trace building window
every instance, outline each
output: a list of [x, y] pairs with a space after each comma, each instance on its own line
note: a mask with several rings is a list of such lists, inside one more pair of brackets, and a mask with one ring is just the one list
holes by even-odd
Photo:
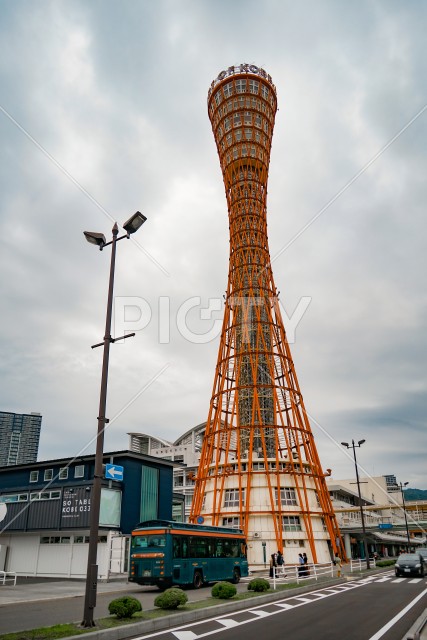
[[89, 543], [89, 536], [74, 536], [74, 543], [76, 544]]
[[289, 532], [302, 531], [302, 529], [299, 516], [282, 516], [282, 524], [283, 530]]
[[[297, 504], [296, 494], [294, 488], [288, 487], [282, 488], [281, 486], [280, 491], [280, 501], [282, 506], [296, 506]], [[278, 503], [278, 491], [275, 487], [275, 495], [276, 503]]]
[[65, 468], [60, 468], [59, 473], [59, 478], [60, 480], [64, 480], [68, 478], [68, 467], [63, 467]]
[[53, 469], [45, 469], [44, 474], [44, 481], [49, 481], [53, 479]]
[[249, 91], [253, 94], [258, 94], [259, 86], [259, 82], [254, 80], [250, 80], [249, 83]]
[[74, 469], [74, 478], [82, 478], [84, 477], [85, 467], [84, 465], [76, 465]]
[[[235, 488], [231, 489], [225, 489], [225, 496], [224, 507], [239, 507], [240, 504], [239, 499], [239, 488]], [[242, 505], [246, 504], [245, 503], [245, 491], [246, 490], [242, 489], [242, 495], [241, 493], [242, 501]]]
[[225, 98], [227, 98], [231, 96], [233, 92], [233, 84], [234, 83], [230, 82], [225, 85], [224, 84], [223, 90]]
[[40, 539], [40, 544], [70, 544], [71, 542], [71, 537], [69, 536], [42, 536]]
[[240, 79], [241, 80], [237, 80], [235, 84], [237, 93], [244, 93], [246, 90], [246, 80]]
[[28, 502], [28, 495], [27, 493], [24, 493], [20, 494], [5, 494], [0, 496], [0, 503], [24, 502]]
[[222, 525], [222, 526], [232, 528], [239, 529], [240, 527], [240, 521], [239, 517], [229, 517], [227, 518], [223, 518]]
[[34, 483], [38, 481], [39, 473], [39, 471], [37, 470], [30, 472], [30, 477], [29, 481], [30, 483]]
[[269, 91], [268, 87], [267, 87], [264, 85], [262, 85], [261, 88], [261, 93], [263, 98], [268, 99]]
[[53, 490], [51, 491], [44, 491], [30, 494], [30, 501], [41, 500], [59, 499], [61, 496], [61, 491], [59, 490]]

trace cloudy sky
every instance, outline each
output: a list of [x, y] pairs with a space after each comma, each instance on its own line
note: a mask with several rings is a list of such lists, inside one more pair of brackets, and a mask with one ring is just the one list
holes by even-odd
[[121, 224], [138, 209], [149, 219], [133, 240], [117, 245], [114, 336], [136, 329], [136, 337], [111, 347], [106, 450], [127, 448], [129, 431], [148, 432], [172, 440], [207, 418], [219, 341], [218, 337], [228, 266], [228, 218], [221, 173], [206, 108], [208, 86], [222, 69], [245, 62], [264, 67], [273, 77], [279, 100], [271, 159], [268, 204], [269, 238], [275, 278], [287, 316], [294, 361], [323, 466], [332, 468], [336, 480], [354, 475], [353, 461], [336, 442], [367, 439], [358, 456], [363, 469], [372, 476], [392, 473], [412, 487], [427, 489], [426, 319], [427, 85], [426, 51], [427, 5], [420, 1], [323, 1], [123, 0], [2, 0], [0, 27], [0, 218], [2, 245], [0, 255], [0, 410], [43, 413], [40, 459], [94, 452], [102, 350], [89, 348], [103, 339], [110, 251], [99, 252], [84, 240], [83, 230], [99, 231], [110, 237], [114, 220]]

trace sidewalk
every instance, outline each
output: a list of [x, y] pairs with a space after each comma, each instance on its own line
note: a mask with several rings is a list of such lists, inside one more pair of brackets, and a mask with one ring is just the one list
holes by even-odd
[[[39, 601], [84, 596], [85, 592], [85, 580], [72, 580], [49, 578], [32, 578], [18, 577], [16, 586], [7, 585], [0, 585], [0, 606], [5, 605], [22, 602], [35, 602]], [[97, 590], [98, 594], [128, 591], [130, 586], [127, 582], [127, 576], [125, 578], [108, 582], [98, 582]]]

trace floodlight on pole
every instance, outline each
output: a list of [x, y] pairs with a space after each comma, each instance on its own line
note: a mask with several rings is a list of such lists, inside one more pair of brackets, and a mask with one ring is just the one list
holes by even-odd
[[345, 446], [348, 449], [353, 448], [353, 453], [355, 466], [356, 476], [356, 480], [358, 491], [359, 503], [363, 536], [364, 550], [365, 548], [366, 565], [367, 569], [370, 569], [370, 564], [368, 547], [367, 543], [366, 532], [363, 509], [358, 468], [355, 449], [359, 447], [367, 441], [365, 439], [359, 440], [357, 445], [352, 438], [352, 444], [341, 442], [341, 445]]
[[106, 404], [108, 375], [109, 353], [110, 343], [134, 336], [134, 332], [118, 338], [111, 338], [111, 325], [115, 267], [116, 245], [119, 240], [127, 238], [138, 229], [147, 219], [140, 212], [136, 212], [123, 226], [127, 233], [119, 237], [117, 222], [112, 229], [112, 240], [107, 243], [105, 237], [102, 233], [89, 232], [85, 231], [84, 235], [89, 243], [99, 246], [100, 250], [107, 246], [112, 244], [107, 305], [104, 340], [91, 348], [103, 346], [103, 357], [99, 404], [97, 436], [90, 513], [90, 525], [84, 610], [82, 626], [87, 627], [94, 627], [94, 611], [96, 604], [98, 571], [97, 554], [101, 493], [103, 470], [103, 454], [105, 425], [110, 421], [106, 418]]

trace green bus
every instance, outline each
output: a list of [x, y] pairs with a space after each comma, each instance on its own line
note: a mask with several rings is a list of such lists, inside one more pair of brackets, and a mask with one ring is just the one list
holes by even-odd
[[132, 532], [129, 571], [129, 581], [144, 585], [155, 585], [163, 590], [173, 585], [182, 586], [191, 585], [195, 588], [199, 588], [205, 583], [224, 580], [238, 583], [240, 578], [248, 576], [248, 567], [245, 536], [241, 530], [214, 526], [205, 526], [162, 520], [152, 520], [140, 524]]

